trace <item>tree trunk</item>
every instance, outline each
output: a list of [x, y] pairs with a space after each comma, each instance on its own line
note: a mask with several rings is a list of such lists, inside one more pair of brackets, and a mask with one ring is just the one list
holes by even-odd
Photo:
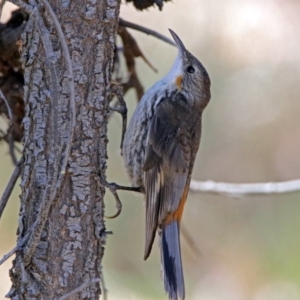
[[[104, 175], [106, 167], [107, 122], [110, 81], [120, 0], [66, 0], [62, 1], [50, 0], [50, 11], [45, 0], [28, 0], [29, 4], [36, 8], [31, 15], [23, 39], [23, 50], [22, 57], [25, 70], [24, 100], [25, 104], [23, 166], [21, 184], [22, 191], [18, 235], [18, 245], [24, 244], [17, 253], [11, 270], [12, 288], [8, 295], [13, 299], [57, 299], [83, 284], [101, 276], [101, 265], [106, 237], [105, 226], [103, 221], [104, 209], [103, 197], [105, 191], [97, 185], [96, 176]], [[86, 288], [67, 299], [98, 299], [101, 292], [98, 284], [87, 284]], [[69, 48], [63, 47], [63, 40], [51, 11], [51, 7], [56, 15]], [[72, 64], [72, 70], [68, 69], [68, 62]], [[68, 48], [71, 60], [68, 59]], [[77, 113], [72, 115], [74, 108]]]

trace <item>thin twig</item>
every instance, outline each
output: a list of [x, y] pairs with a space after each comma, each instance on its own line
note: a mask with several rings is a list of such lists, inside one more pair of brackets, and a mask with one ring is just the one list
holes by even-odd
[[107, 295], [108, 291], [106, 287], [104, 278], [103, 273], [102, 271], [101, 273], [100, 282], [102, 289], [101, 287], [102, 295], [103, 300], [107, 300]]
[[246, 195], [250, 196], [257, 195], [262, 195], [277, 194], [299, 192], [300, 190], [300, 180], [295, 180], [279, 182], [254, 183], [234, 184], [221, 182], [207, 181], [198, 181], [192, 180], [190, 186], [190, 192], [197, 192], [217, 194], [222, 194], [234, 197], [244, 196]]
[[[57, 61], [57, 57], [54, 52], [49, 32], [46, 28], [43, 20], [41, 15], [38, 10], [37, 6], [33, 9], [34, 15], [34, 19], [37, 25], [43, 44], [44, 50], [46, 54], [47, 65], [49, 72], [50, 78], [51, 98], [50, 96], [51, 102], [51, 128], [52, 126], [51, 135], [51, 146], [52, 150], [50, 151], [53, 155], [54, 158], [56, 158], [58, 153], [57, 148], [61, 145], [60, 136], [60, 132], [58, 129], [58, 119], [60, 114], [59, 107], [60, 109], [59, 96], [59, 88], [57, 70], [56, 65]], [[57, 150], [55, 152], [53, 153], [53, 149]], [[35, 0], [33, 2], [36, 6]]]
[[1, 98], [4, 102], [6, 106], [8, 113], [9, 119], [12, 121], [13, 118], [12, 111], [8, 102], [6, 98], [1, 89], [0, 90], [0, 96]]
[[202, 255], [201, 251], [198, 247], [194, 240], [189, 233], [189, 231], [187, 229], [184, 225], [183, 223], [182, 225], [181, 223], [180, 228], [181, 233], [185, 240], [188, 245], [197, 257], [200, 257]]
[[[13, 116], [11, 108], [8, 101], [3, 93], [1, 89], [0, 90], [0, 97], [4, 102], [6, 106], [9, 118], [9, 127], [7, 132], [7, 136], [9, 147], [10, 155], [12, 159], [14, 165], [17, 165], [17, 160], [14, 147], [13, 132], [14, 127], [13, 120]], [[1, 10], [1, 6], [0, 8]], [[1, 214], [0, 216], [1, 218]]]
[[13, 173], [11, 176], [11, 177], [8, 184], [7, 185], [3, 194], [0, 201], [0, 220], [2, 215], [2, 214], [8, 202], [10, 196], [19, 177], [21, 172], [21, 168], [22, 158], [17, 164]]
[[16, 247], [15, 247], [9, 252], [3, 256], [3, 257], [0, 261], [0, 266], [9, 258], [15, 253], [20, 250], [25, 243], [28, 239], [31, 233], [33, 228], [34, 228], [35, 222], [29, 229], [25, 235], [18, 243]]
[[17, 246], [15, 247], [11, 250], [11, 251], [4, 255], [0, 261], [0, 266], [8, 259], [19, 250], [19, 247]]
[[64, 300], [73, 295], [78, 293], [84, 289], [85, 288], [93, 284], [100, 282], [100, 278], [96, 278], [94, 279], [93, 279], [89, 281], [84, 283], [80, 286], [76, 288], [70, 292], [59, 298], [58, 300]]
[[171, 45], [176, 46], [176, 44], [170, 39], [159, 33], [155, 31], [140, 25], [133, 23], [127, 21], [120, 18], [119, 21], [119, 25], [136, 30], [155, 37]]
[[18, 162], [17, 157], [15, 151], [15, 146], [13, 138], [13, 127], [12, 121], [9, 126], [8, 133], [9, 148], [9, 152], [14, 166], [15, 165], [16, 166]]

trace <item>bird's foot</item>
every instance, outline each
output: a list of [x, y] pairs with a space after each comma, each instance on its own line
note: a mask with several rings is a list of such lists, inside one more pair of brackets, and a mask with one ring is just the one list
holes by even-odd
[[118, 195], [117, 190], [123, 190], [127, 191], [143, 193], [143, 189], [140, 187], [132, 187], [122, 186], [112, 182], [113, 183], [109, 183], [105, 180], [99, 176], [96, 176], [97, 183], [101, 186], [107, 188], [108, 188], [115, 198], [117, 211], [114, 215], [110, 216], [104, 216], [107, 218], [111, 219], [115, 218], [119, 216], [122, 210], [122, 204]]

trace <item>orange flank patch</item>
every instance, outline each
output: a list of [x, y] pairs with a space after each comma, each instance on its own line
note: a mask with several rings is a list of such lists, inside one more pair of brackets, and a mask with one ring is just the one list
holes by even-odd
[[181, 74], [179, 77], [178, 75], [175, 81], [176, 87], [177, 85], [178, 90], [181, 90], [182, 88], [182, 80], [183, 76]]
[[168, 215], [165, 221], [164, 222], [165, 225], [169, 224], [174, 220], [178, 220], [180, 223], [183, 212], [184, 207], [187, 197], [189, 189], [189, 185], [187, 184], [185, 188], [182, 196], [178, 207], [176, 211], [173, 213]]

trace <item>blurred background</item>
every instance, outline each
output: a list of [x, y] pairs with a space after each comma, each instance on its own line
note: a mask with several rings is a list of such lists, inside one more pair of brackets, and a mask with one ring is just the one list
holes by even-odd
[[[179, 35], [186, 46], [206, 67], [212, 81], [212, 99], [204, 114], [202, 139], [192, 179], [242, 183], [280, 181], [300, 178], [300, 100], [300, 0], [225, 0], [221, 1], [191, 0], [175, 0], [165, 4], [161, 13], [156, 7], [139, 13], [131, 4], [122, 3], [121, 18], [150, 28], [170, 37], [168, 28], [172, 29]], [[229, 197], [196, 193], [190, 193], [183, 217], [183, 224], [202, 253], [197, 255], [182, 237], [182, 255], [184, 267], [187, 299], [218, 300], [300, 300], [300, 193], [234, 199]], [[103, 264], [106, 286], [109, 291], [109, 299], [166, 299], [160, 275], [160, 258], [156, 239], [150, 259], [143, 261], [144, 237], [144, 207], [142, 196], [121, 192], [123, 211], [117, 219], [106, 221], [107, 230], [112, 230], [114, 234], [108, 237]], [[141, 59], [137, 62], [138, 75], [146, 89], [168, 72], [177, 54], [176, 48], [145, 34], [130, 30], [144, 54], [157, 69], [159, 73], [154, 73]], [[121, 120], [119, 115], [114, 115], [109, 124], [108, 180], [128, 185], [119, 149], [121, 130]], [[19, 190], [17, 186], [0, 222], [0, 257], [15, 246], [19, 201]], [[5, 188], [13, 169], [6, 144], [0, 144], [0, 195]], [[7, 261], [0, 269], [0, 300], [8, 292], [10, 285], [8, 272], [12, 261]], [[126, 94], [126, 101], [131, 115], [137, 103], [136, 94], [132, 91]], [[115, 213], [113, 197], [108, 192], [105, 198], [108, 215]]]

